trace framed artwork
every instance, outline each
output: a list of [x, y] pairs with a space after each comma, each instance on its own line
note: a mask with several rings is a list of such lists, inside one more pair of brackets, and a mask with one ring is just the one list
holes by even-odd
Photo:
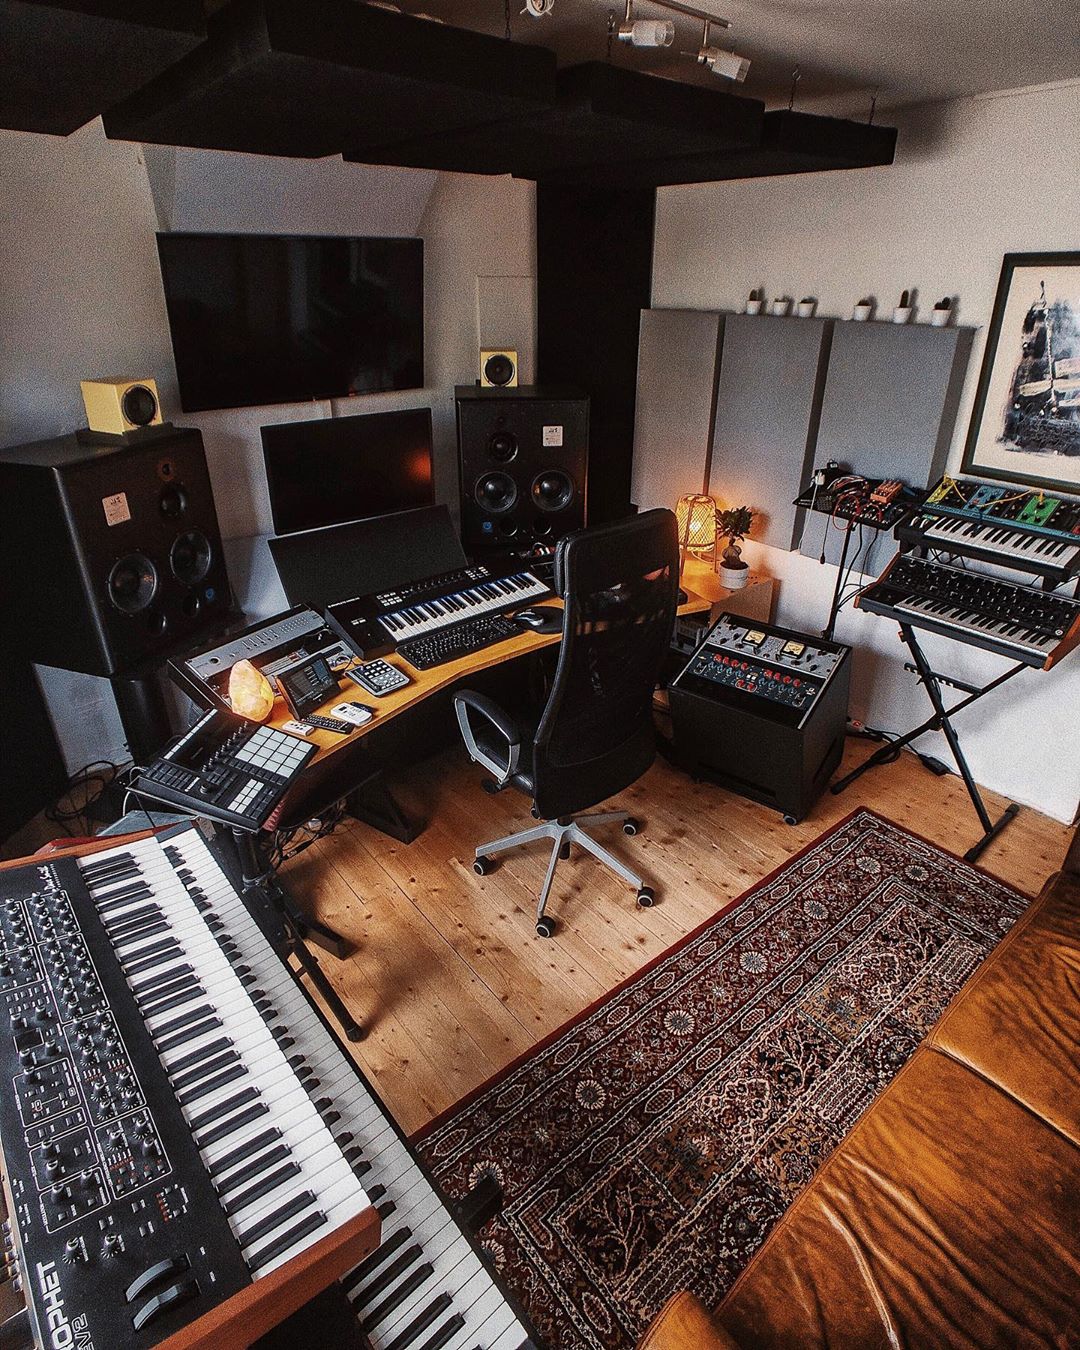
[[1005, 255], [962, 464], [962, 472], [1080, 496], [1080, 252], [1060, 253], [1019, 253]]

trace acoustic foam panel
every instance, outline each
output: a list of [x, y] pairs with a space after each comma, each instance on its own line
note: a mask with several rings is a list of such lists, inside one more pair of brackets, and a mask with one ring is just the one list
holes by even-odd
[[207, 44], [107, 114], [104, 126], [109, 137], [174, 145], [316, 158], [352, 147], [423, 135], [442, 128], [460, 128], [528, 113], [554, 99], [555, 57], [548, 49], [516, 44], [348, 0], [233, 0], [209, 20]]
[[[935, 328], [927, 324], [898, 325], [887, 322], [857, 322], [848, 320], [835, 323], [817, 437], [816, 462], [823, 464], [831, 459], [867, 478], [896, 478], [911, 486], [925, 488], [938, 479], [944, 471], [974, 331], [963, 327]], [[822, 546], [819, 532], [807, 526], [801, 546], [802, 553], [818, 557]], [[828, 561], [837, 562], [842, 534], [831, 530], [825, 554]], [[892, 552], [878, 548], [874, 553], [882, 568]]]
[[[760, 143], [741, 149], [714, 149], [707, 153], [637, 161], [632, 165], [616, 164], [600, 165], [587, 176], [593, 185], [611, 184], [640, 187], [659, 186], [874, 166], [892, 164], [897, 136], [897, 129], [784, 110], [765, 112]], [[559, 177], [574, 182], [581, 176], [579, 170], [567, 169]]]
[[765, 316], [732, 315], [725, 322], [712, 451], [710, 489], [726, 506], [750, 505], [758, 515], [751, 536], [781, 550], [794, 548], [799, 524], [793, 503], [811, 470], [832, 326], [831, 320]]
[[66, 136], [197, 47], [206, 36], [202, 4], [196, 0], [74, 0], [70, 3], [43, 3], [39, 0], [0, 0], [0, 128]]
[[659, 506], [673, 507], [680, 495], [706, 490], [720, 359], [720, 346], [725, 316], [717, 312], [676, 309], [641, 310], [639, 336], [632, 486], [632, 499], [642, 509]]
[[[346, 152], [347, 160], [539, 179], [563, 175], [568, 167], [584, 170], [582, 185], [590, 185], [592, 165], [616, 166], [676, 155], [691, 155], [759, 144], [763, 107], [759, 101], [596, 62], [565, 68], [558, 73], [556, 105], [512, 122], [390, 143], [377, 150], [357, 145]], [[608, 170], [611, 181], [620, 181], [616, 167]]]

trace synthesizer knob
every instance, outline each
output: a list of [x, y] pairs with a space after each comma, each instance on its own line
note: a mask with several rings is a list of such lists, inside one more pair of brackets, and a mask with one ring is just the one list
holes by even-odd
[[79, 1239], [73, 1237], [67, 1240], [64, 1249], [65, 1257], [70, 1261], [74, 1263], [80, 1263], [85, 1260], [85, 1253], [82, 1245]]
[[121, 1250], [121, 1237], [117, 1234], [107, 1234], [104, 1239], [102, 1245], [102, 1255], [108, 1257], [118, 1255]]

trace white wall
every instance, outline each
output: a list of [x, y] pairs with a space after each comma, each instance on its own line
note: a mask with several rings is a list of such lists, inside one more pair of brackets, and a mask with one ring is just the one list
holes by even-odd
[[[958, 321], [978, 327], [948, 468], [958, 470], [1003, 253], [1012, 251], [1073, 250], [1080, 246], [1080, 81], [908, 110], [897, 118], [901, 136], [895, 165], [883, 168], [666, 188], [658, 192], [653, 287], [653, 307], [739, 309], [751, 287], [764, 286], [767, 295], [817, 296], [822, 314], [848, 317], [854, 300], [869, 292], [890, 308], [903, 289], [917, 288], [920, 319], [943, 294], [957, 297]], [[1074, 818], [1080, 799], [1080, 655], [1048, 673], [1026, 672], [958, 721], [977, 781], [1065, 821]], [[837, 637], [858, 647], [853, 714], [889, 730], [905, 730], [930, 711], [925, 697], [902, 668], [904, 654], [892, 623], [849, 609], [842, 618]], [[824, 625], [836, 571], [799, 555], [752, 547], [746, 556], [780, 578], [779, 620], [812, 631]], [[926, 644], [941, 670], [981, 682], [1005, 665], [994, 657], [930, 636]], [[668, 504], [687, 486], [671, 483]], [[950, 761], [943, 741], [935, 752]]]
[[[85, 424], [78, 380], [95, 375], [153, 376], [159, 384], [165, 418], [203, 431], [219, 518], [237, 581], [247, 583], [255, 548], [245, 540], [271, 532], [258, 428], [275, 422], [431, 404], [434, 416], [436, 493], [440, 500], [456, 503], [457, 484], [452, 385], [476, 378], [480, 334], [510, 329], [531, 366], [533, 316], [502, 312], [533, 290], [534, 252], [530, 186], [502, 180], [437, 175], [426, 171], [350, 165], [340, 160], [304, 161], [108, 142], [95, 122], [66, 139], [0, 131], [0, 444], [9, 445], [67, 432]], [[401, 393], [185, 415], [180, 410], [154, 234], [157, 229], [235, 232], [418, 235], [426, 241], [426, 389]], [[123, 740], [106, 682], [48, 670], [41, 677], [69, 766], [123, 754]], [[238, 586], [241, 602], [265, 613], [265, 604], [244, 585]], [[523, 284], [484, 286], [484, 277], [527, 278]]]

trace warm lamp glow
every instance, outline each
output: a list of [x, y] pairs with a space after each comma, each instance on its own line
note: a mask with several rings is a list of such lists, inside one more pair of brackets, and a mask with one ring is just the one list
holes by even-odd
[[267, 678], [247, 659], [235, 662], [230, 671], [228, 689], [229, 699], [232, 710], [238, 715], [259, 723], [264, 722], [271, 714], [274, 704], [274, 692]]
[[689, 494], [681, 497], [677, 503], [676, 510], [680, 547], [684, 560], [687, 551], [699, 556], [706, 556], [714, 550], [716, 538], [716, 502], [712, 497], [702, 494]]

